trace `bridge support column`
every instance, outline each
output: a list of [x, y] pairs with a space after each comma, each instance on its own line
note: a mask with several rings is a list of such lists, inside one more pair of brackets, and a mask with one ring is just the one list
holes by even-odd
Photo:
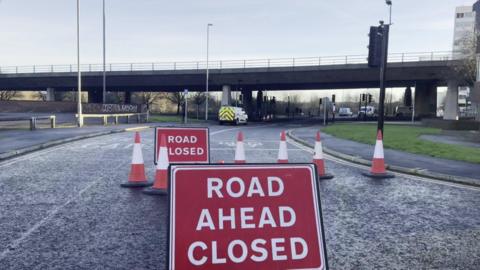
[[124, 96], [124, 104], [131, 104], [131, 102], [132, 92], [128, 91], [125, 91]]
[[251, 90], [250, 90], [245, 89], [241, 91], [243, 98], [243, 105], [246, 112], [249, 118], [249, 119], [253, 119], [253, 106], [254, 108], [253, 99], [253, 95]]
[[437, 85], [433, 82], [417, 82], [415, 92], [415, 117], [435, 117], [437, 109]]
[[94, 90], [88, 90], [88, 103], [102, 103], [103, 96], [102, 91], [103, 90], [96, 89]]
[[55, 101], [55, 89], [53, 88], [47, 88], [46, 91], [46, 101]]
[[222, 88], [222, 94], [221, 105], [224, 106], [230, 106], [232, 101], [231, 96], [231, 86], [229, 85], [223, 85]]
[[458, 86], [459, 86], [457, 82], [452, 80], [448, 82], [448, 87], [445, 100], [444, 110], [444, 114], [443, 119], [446, 120], [458, 120]]

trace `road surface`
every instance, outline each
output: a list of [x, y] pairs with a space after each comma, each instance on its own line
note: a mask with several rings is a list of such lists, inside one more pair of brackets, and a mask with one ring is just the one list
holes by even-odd
[[[141, 191], [120, 188], [119, 184], [126, 181], [129, 169], [134, 133], [120, 133], [75, 142], [34, 153], [0, 163], [0, 269], [166, 269], [167, 198], [144, 195]], [[327, 160], [327, 170], [335, 175], [334, 180], [321, 181], [321, 194], [329, 264], [331, 269], [478, 269], [480, 260], [480, 189], [441, 183], [413, 177], [401, 176], [388, 180], [373, 180], [360, 175], [364, 168]], [[235, 135], [240, 130], [244, 130], [247, 162], [276, 162], [280, 130], [300, 127], [300, 125], [276, 125], [236, 127], [230, 126], [211, 126], [211, 161], [224, 160], [229, 163], [234, 159]], [[141, 131], [147, 175], [153, 178], [153, 129]], [[289, 143], [289, 158], [291, 162], [311, 162], [311, 152]]]

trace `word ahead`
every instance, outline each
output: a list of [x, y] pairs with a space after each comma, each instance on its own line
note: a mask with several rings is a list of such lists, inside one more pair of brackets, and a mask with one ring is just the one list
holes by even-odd
[[219, 269], [328, 269], [327, 264], [318, 187], [314, 165], [308, 164], [283, 164], [255, 165], [171, 165], [170, 170], [170, 222], [169, 269]]
[[157, 163], [158, 153], [160, 145], [161, 136], [165, 134], [167, 144], [169, 159], [169, 163], [209, 163], [209, 132], [208, 128], [189, 128], [167, 127], [157, 127], [155, 130], [155, 141], [154, 162]]

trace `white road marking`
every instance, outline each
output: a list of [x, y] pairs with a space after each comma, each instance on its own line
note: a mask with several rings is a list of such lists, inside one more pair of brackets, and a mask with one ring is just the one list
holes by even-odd
[[[256, 148], [250, 149], [248, 148], [244, 150], [247, 151], [278, 151], [278, 148]], [[211, 148], [210, 150], [214, 151], [215, 150], [221, 151], [228, 150], [235, 150], [235, 147], [230, 147], [228, 148]], [[288, 149], [288, 151], [305, 151], [302, 149], [294, 148], [296, 149]]]

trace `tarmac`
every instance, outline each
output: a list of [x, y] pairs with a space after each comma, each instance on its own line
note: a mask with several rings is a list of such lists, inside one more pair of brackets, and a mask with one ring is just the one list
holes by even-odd
[[[0, 266], [1, 270], [34, 269], [166, 269], [168, 217], [168, 197], [147, 196], [139, 190], [121, 188], [119, 184], [125, 182], [130, 168], [133, 140], [133, 132], [121, 132], [60, 145], [0, 162], [0, 208]], [[479, 244], [480, 240], [480, 189], [397, 174], [396, 179], [374, 180], [360, 174], [368, 169], [326, 159], [327, 172], [334, 174], [334, 179], [319, 182], [328, 258], [330, 269], [477, 269], [480, 264]], [[244, 132], [247, 163], [276, 163], [280, 130], [300, 128], [300, 125], [256, 125], [240, 126], [210, 126], [212, 161], [223, 160], [228, 163], [233, 161], [236, 135], [240, 129]], [[153, 129], [141, 130], [147, 176], [151, 180], [154, 174], [153, 155]], [[312, 162], [312, 153], [288, 143], [289, 162]], [[306, 137], [315, 135], [305, 130]]]

